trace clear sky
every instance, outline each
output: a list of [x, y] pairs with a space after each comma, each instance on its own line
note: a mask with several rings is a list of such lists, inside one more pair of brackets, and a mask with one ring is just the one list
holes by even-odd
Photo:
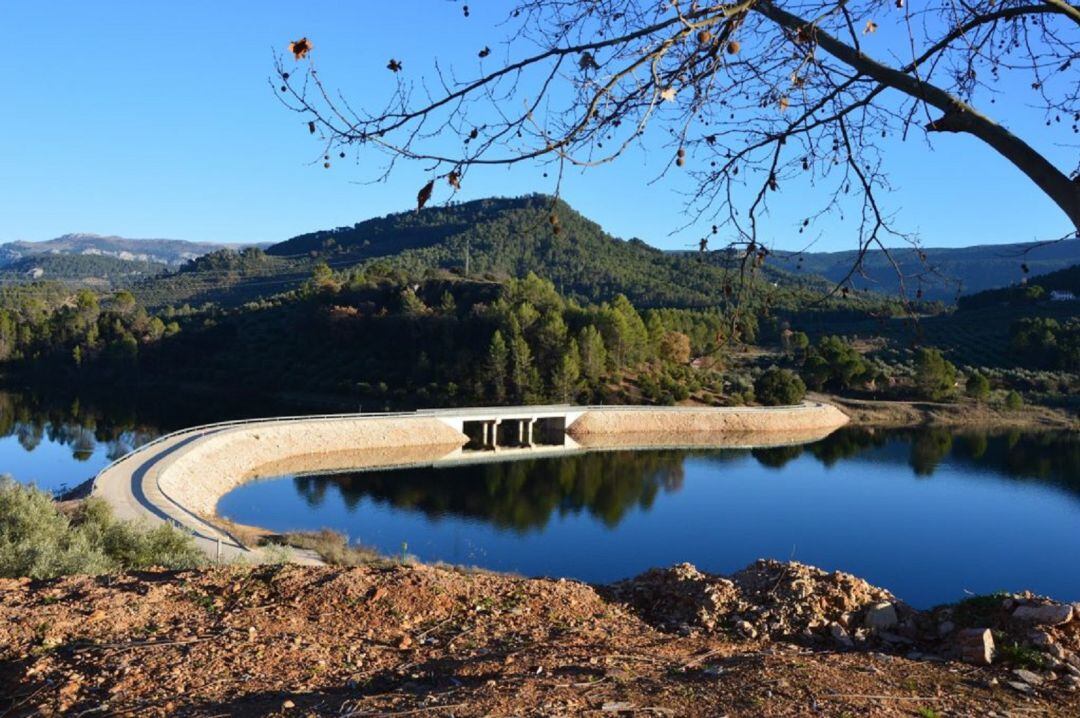
[[[343, 161], [324, 171], [318, 145], [308, 136], [304, 120], [282, 108], [268, 82], [274, 53], [302, 34], [312, 39], [323, 79], [356, 98], [385, 99], [391, 78], [384, 65], [391, 56], [404, 61], [406, 72], [430, 71], [434, 57], [475, 70], [477, 48], [499, 41], [506, 0], [470, 0], [471, 18], [464, 18], [460, 2], [449, 0], [262, 1], [0, 0], [0, 26], [5, 30], [4, 108], [0, 116], [0, 241], [48, 239], [71, 231], [226, 242], [280, 241], [298, 233], [343, 225], [410, 207], [425, 176], [419, 167], [396, 172], [387, 184], [366, 184], [374, 169]], [[1057, 208], [1008, 163], [969, 137], [941, 136], [929, 148], [921, 138], [891, 144], [888, 158], [896, 191], [887, 198], [901, 228], [918, 232], [927, 247], [1054, 238], [1070, 229]], [[648, 184], [668, 160], [667, 153], [635, 154], [614, 165], [567, 178], [563, 198], [617, 236], [638, 238], [671, 249], [692, 244], [699, 231], [670, 235], [682, 223], [679, 178]], [[475, 171], [458, 199], [553, 190], [539, 171], [525, 168]], [[1041, 119], [1031, 114], [1011, 123], [1012, 128], [1060, 161], [1077, 148], [1056, 146], [1043, 138]], [[816, 250], [848, 249], [855, 242], [849, 228], [819, 224]], [[777, 247], [801, 247], [786, 220], [768, 228]], [[812, 209], [811, 199], [793, 191], [785, 211], [795, 217]]]

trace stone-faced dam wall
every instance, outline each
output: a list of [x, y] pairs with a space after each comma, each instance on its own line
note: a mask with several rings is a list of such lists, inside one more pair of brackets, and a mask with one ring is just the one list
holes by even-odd
[[[247, 551], [214, 521], [218, 499], [241, 484], [256, 478], [289, 473], [397, 466], [456, 460], [480, 454], [510, 456], [549, 455], [582, 450], [691, 446], [773, 446], [821, 439], [849, 420], [837, 407], [817, 401], [789, 407], [511, 407], [420, 411], [415, 413], [295, 417], [199, 427], [172, 434], [137, 450], [103, 470], [95, 480], [93, 493], [108, 501], [120, 517], [174, 522], [191, 530], [207, 552], [220, 552], [223, 542], [234, 552]], [[468, 424], [497, 426], [501, 421], [518, 422], [536, 417], [547, 420], [561, 418], [565, 424], [565, 443], [559, 446], [527, 446], [480, 452], [463, 452]]]

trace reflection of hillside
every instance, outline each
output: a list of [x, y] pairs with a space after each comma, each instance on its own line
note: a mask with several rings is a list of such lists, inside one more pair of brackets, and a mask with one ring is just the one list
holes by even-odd
[[585, 511], [613, 528], [636, 507], [648, 510], [661, 492], [681, 489], [685, 460], [718, 466], [751, 456], [762, 466], [779, 468], [806, 455], [830, 467], [846, 459], [858, 458], [880, 464], [907, 465], [917, 477], [931, 477], [943, 461], [978, 467], [981, 471], [1014, 478], [1043, 480], [1080, 495], [1080, 440], [1066, 432], [1037, 434], [954, 432], [938, 427], [913, 430], [878, 430], [844, 428], [816, 444], [748, 450], [671, 450], [596, 452], [551, 459], [538, 459], [434, 469], [427, 467], [389, 471], [293, 478], [298, 492], [312, 507], [320, 505], [329, 489], [336, 488], [350, 510], [366, 499], [400, 509], [420, 512], [430, 517], [453, 516], [483, 521], [498, 527], [523, 532], [542, 528], [554, 517]]
[[100, 444], [106, 447], [106, 456], [111, 459], [117, 458], [157, 435], [156, 431], [135, 425], [129, 415], [121, 414], [110, 419], [105, 415], [85, 409], [76, 401], [69, 405], [51, 405], [39, 402], [28, 395], [0, 392], [0, 437], [15, 436], [24, 451], [33, 452], [43, 440], [70, 448], [74, 459], [84, 461], [89, 459]]
[[1037, 479], [1080, 494], [1080, 440], [1075, 433], [1056, 431], [1022, 433], [1017, 431], [979, 431], [966, 428], [956, 429], [937, 427], [886, 430], [847, 427], [805, 448], [828, 467], [843, 459], [861, 456], [880, 463], [907, 463], [918, 476], [931, 476], [943, 460], [1016, 479]]
[[616, 526], [635, 506], [647, 510], [661, 491], [678, 491], [683, 482], [683, 463], [688, 453], [681, 451], [583, 453], [558, 459], [540, 459], [436, 469], [424, 468], [340, 475], [332, 478], [295, 477], [296, 489], [313, 506], [320, 504], [329, 485], [336, 487], [351, 510], [366, 498], [398, 508], [419, 511], [431, 517], [449, 515], [482, 520], [499, 527], [523, 532], [544, 527], [553, 515], [573, 514], [585, 511], [609, 526]]

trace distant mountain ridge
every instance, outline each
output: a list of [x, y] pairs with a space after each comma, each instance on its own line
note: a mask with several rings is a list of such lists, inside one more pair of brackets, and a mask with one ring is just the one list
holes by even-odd
[[228, 246], [227, 244], [168, 239], [135, 239], [116, 236], [106, 236], [89, 233], [73, 233], [49, 240], [37, 242], [16, 241], [0, 244], [0, 268], [22, 259], [44, 255], [91, 255], [104, 256], [126, 261], [151, 262], [176, 267], [191, 259]]
[[[597, 302], [623, 292], [640, 306], [711, 306], [722, 302], [737, 276], [738, 257], [727, 252], [664, 251], [637, 239], [617, 239], [563, 201], [536, 194], [510, 198], [489, 198], [374, 217], [349, 226], [306, 233], [266, 247], [265, 252], [240, 258], [239, 245], [162, 239], [136, 239], [88, 234], [70, 234], [44, 242], [11, 242], [0, 245], [0, 277], [5, 281], [52, 279], [110, 285], [139, 283], [148, 302], [155, 304], [214, 301], [235, 304], [299, 286], [309, 277], [315, 264], [325, 262], [335, 269], [379, 262], [413, 273], [435, 270], [499, 277], [523, 276], [531, 271], [552, 281], [570, 297]], [[1070, 240], [1047, 244], [1028, 243], [928, 249], [900, 248], [891, 252], [903, 271], [907, 297], [952, 302], [960, 295], [1013, 285], [1080, 263], [1080, 241]], [[758, 275], [771, 284], [803, 293], [824, 292], [847, 275], [857, 256], [857, 251], [791, 253], [777, 250], [768, 257]], [[854, 289], [869, 289], [895, 299], [899, 289], [895, 268], [879, 249], [865, 255], [861, 273], [850, 278]]]
[[[918, 250], [912, 247], [903, 247], [889, 251], [905, 276], [904, 289], [911, 298], [921, 289], [923, 299], [953, 302], [960, 296], [1012, 285], [1080, 263], [1080, 240], [1071, 239], [1048, 243], [1036, 242], [970, 246], [958, 248], [925, 248]], [[810, 252], [799, 255], [788, 252], [776, 252], [774, 256], [780, 265], [791, 269], [801, 265], [801, 272], [819, 275], [833, 282], [843, 280], [857, 258], [857, 250], [835, 252]], [[887, 293], [897, 293], [900, 287], [895, 268], [882, 250], [874, 249], [867, 252], [862, 262], [862, 272], [851, 277], [853, 287]]]

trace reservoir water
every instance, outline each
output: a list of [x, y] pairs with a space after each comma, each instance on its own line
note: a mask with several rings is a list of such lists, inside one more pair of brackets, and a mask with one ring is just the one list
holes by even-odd
[[[858, 574], [920, 607], [958, 599], [969, 593], [1029, 589], [1065, 600], [1080, 601], [1080, 437], [1075, 433], [974, 432], [937, 429], [874, 431], [847, 427], [812, 445], [776, 449], [623, 451], [472, 465], [274, 477], [240, 487], [222, 499], [218, 512], [236, 521], [282, 531], [331, 528], [386, 554], [408, 553], [424, 561], [440, 561], [532, 575], [564, 576], [602, 583], [630, 576], [648, 568], [687, 561], [713, 572], [731, 572], [760, 557], [792, 559]], [[75, 400], [46, 402], [24, 393], [0, 393], [0, 472], [53, 491], [85, 481], [114, 458], [164, 432], [209, 421], [298, 411], [239, 399], [230, 404], [176, 398], [104, 404]]]
[[920, 607], [957, 600], [970, 593], [1028, 589], [1069, 600], [1080, 600], [1080, 438], [1066, 433], [955, 433], [942, 429], [875, 431], [847, 428], [808, 446], [753, 450], [663, 450], [603, 452], [495, 463], [275, 477], [242, 486], [221, 499], [218, 512], [233, 520], [281, 531], [332, 529], [381, 552], [503, 571], [605, 582], [632, 576], [650, 567], [688, 561], [707, 571], [731, 572], [760, 557], [791, 559], [858, 574]]

